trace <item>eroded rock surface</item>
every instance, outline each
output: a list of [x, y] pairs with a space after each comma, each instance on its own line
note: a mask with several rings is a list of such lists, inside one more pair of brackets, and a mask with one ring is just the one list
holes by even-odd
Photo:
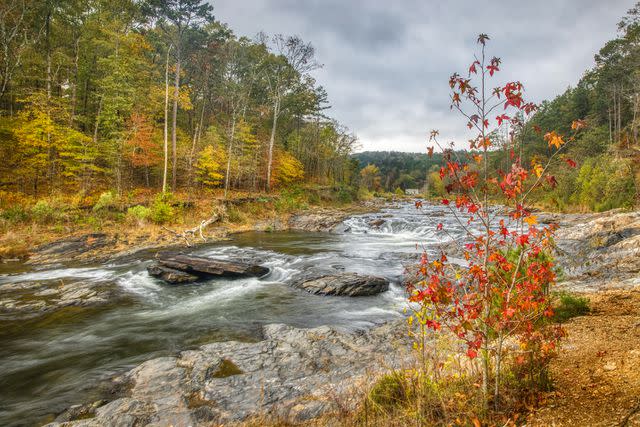
[[313, 294], [340, 296], [368, 296], [377, 294], [388, 290], [389, 286], [389, 282], [384, 278], [373, 276], [361, 275], [354, 273], [344, 273], [335, 275], [327, 275], [294, 283], [295, 287], [305, 290]]
[[299, 329], [283, 325], [269, 325], [264, 327], [264, 340], [256, 343], [228, 342], [209, 344], [195, 350], [183, 351], [176, 357], [166, 357], [149, 360], [115, 381], [129, 384], [129, 391], [122, 397], [95, 409], [95, 417], [60, 424], [68, 419], [68, 415], [49, 426], [158, 425], [188, 426], [193, 425], [212, 425], [238, 420], [261, 413], [270, 413], [296, 421], [312, 418], [332, 408], [335, 403], [328, 396], [346, 393], [355, 383], [358, 378], [377, 371], [396, 367], [403, 363], [410, 351], [410, 344], [404, 328], [397, 324], [386, 324], [366, 332], [346, 333], [326, 326], [312, 329]]
[[3, 284], [0, 299], [0, 318], [5, 317], [12, 320], [28, 319], [59, 310], [66, 307], [91, 307], [100, 306], [116, 302], [119, 299], [124, 297], [115, 284], [108, 282], [70, 282], [66, 283], [61, 282], [26, 282]]
[[557, 222], [560, 227], [556, 235], [558, 262], [562, 269], [563, 286], [577, 290], [591, 291], [609, 287], [626, 287], [640, 285], [640, 212], [606, 212], [599, 214], [552, 215], [545, 220]]
[[256, 264], [202, 257], [198, 256], [176, 254], [160, 255], [157, 259], [158, 264], [147, 267], [150, 275], [164, 280], [171, 283], [193, 282], [199, 278], [216, 277], [244, 277], [249, 276], [260, 277], [269, 273], [269, 269]]

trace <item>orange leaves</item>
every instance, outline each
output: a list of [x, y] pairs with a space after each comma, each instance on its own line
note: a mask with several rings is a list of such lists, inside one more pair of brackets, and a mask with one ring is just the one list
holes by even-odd
[[536, 225], [538, 223], [537, 218], [537, 216], [532, 215], [525, 218], [524, 219], [525, 222], [530, 226]]
[[550, 131], [552, 132], [547, 132], [544, 136], [544, 140], [548, 142], [549, 147], [556, 147], [556, 149], [559, 149], [563, 144], [564, 146], [565, 142], [562, 137], [555, 132], [556, 131]]
[[578, 130], [582, 129], [586, 127], [586, 121], [582, 120], [575, 120], [572, 122], [571, 129], [574, 130]]
[[427, 150], [428, 157], [431, 158], [433, 157], [434, 149], [434, 147], [432, 146], [430, 147], [428, 147]]

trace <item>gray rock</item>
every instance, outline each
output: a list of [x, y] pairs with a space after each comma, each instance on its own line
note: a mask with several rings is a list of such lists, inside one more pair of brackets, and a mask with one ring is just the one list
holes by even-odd
[[[364, 381], [379, 372], [401, 366], [411, 358], [411, 343], [406, 333], [406, 328], [397, 323], [388, 323], [365, 332], [347, 333], [326, 326], [310, 329], [300, 329], [279, 324], [263, 327], [264, 340], [256, 343], [224, 342], [205, 345], [196, 350], [183, 351], [176, 357], [166, 357], [149, 360], [116, 380], [132, 384], [127, 395], [96, 409], [94, 419], [73, 421], [64, 425], [71, 426], [116, 425], [120, 426], [147, 425], [166, 425], [183, 426], [214, 425], [242, 420], [254, 415], [272, 414], [276, 417], [299, 422], [318, 416], [327, 411], [336, 409], [336, 400], [328, 396], [347, 398], [360, 379]], [[58, 422], [49, 426], [62, 426]]]
[[221, 259], [213, 259], [199, 256], [187, 255], [162, 254], [157, 257], [158, 263], [163, 267], [174, 270], [176, 270], [200, 277], [218, 276], [231, 277], [243, 277], [247, 276], [260, 277], [269, 273], [269, 269], [259, 265]]
[[345, 273], [336, 275], [327, 275], [309, 280], [301, 281], [293, 284], [296, 287], [302, 289], [314, 294], [341, 296], [368, 296], [377, 294], [388, 290], [389, 286], [389, 282], [385, 279], [380, 277], [361, 275], [354, 273]]
[[198, 276], [193, 275], [182, 271], [162, 266], [162, 265], [155, 264], [148, 267], [147, 268], [148, 273], [152, 276], [173, 284], [193, 282], [198, 280]]

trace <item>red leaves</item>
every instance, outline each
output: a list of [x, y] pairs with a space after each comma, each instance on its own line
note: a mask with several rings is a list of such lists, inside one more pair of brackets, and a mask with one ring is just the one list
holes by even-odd
[[415, 202], [415, 205], [416, 209], [419, 209], [423, 207], [423, 202], [419, 200]]
[[[466, 117], [467, 126], [478, 131], [478, 135], [470, 140], [472, 152], [462, 157], [450, 149], [443, 150], [444, 163], [439, 171], [445, 190], [452, 195], [442, 199], [442, 205], [450, 207], [457, 220], [455, 232], [462, 228], [464, 265], [450, 262], [445, 252], [430, 259], [425, 252], [421, 258], [416, 281], [408, 286], [411, 301], [420, 304], [421, 324], [432, 330], [447, 330], [466, 344], [466, 353], [469, 358], [493, 358], [495, 354], [482, 352], [499, 333], [506, 337], [516, 335], [526, 346], [525, 351], [538, 351], [548, 355], [553, 351], [555, 338], [541, 333], [539, 319], [552, 313], [546, 290], [555, 282], [553, 264], [547, 251], [552, 241], [553, 227], [540, 225], [524, 205], [530, 190], [545, 183], [555, 187], [558, 181], [552, 176], [545, 176], [546, 170], [539, 159], [532, 159], [531, 169], [525, 168], [515, 149], [519, 132], [526, 124], [528, 115], [536, 111], [537, 105], [523, 100], [524, 88], [520, 82], [514, 81], [495, 89], [488, 98], [474, 86], [479, 74], [492, 76], [500, 70], [500, 59], [492, 58], [488, 63], [475, 59], [468, 68], [468, 79], [454, 73], [449, 80], [452, 105]], [[506, 137], [503, 157], [500, 162], [484, 162], [489, 168], [488, 177], [484, 175], [483, 161], [503, 153], [489, 149], [496, 143], [487, 112], [500, 105], [509, 110], [494, 116], [498, 127], [508, 124], [510, 133]], [[485, 206], [485, 201], [510, 207], [506, 216], [498, 221], [492, 207]], [[548, 134], [550, 145], [559, 149], [565, 141], [556, 134]], [[505, 161], [512, 164], [508, 167], [493, 174], [493, 166]], [[482, 34], [478, 39], [484, 55], [484, 45], [489, 38]], [[435, 225], [436, 231], [444, 231], [445, 221]], [[569, 167], [576, 167], [574, 160], [563, 158]], [[577, 122], [573, 130], [583, 127], [585, 123]], [[432, 156], [434, 147], [427, 147], [427, 153]], [[433, 130], [429, 140], [434, 140], [437, 135]], [[541, 133], [541, 129], [533, 124], [534, 131]], [[468, 103], [472, 105], [469, 112], [464, 111]]]
[[577, 165], [575, 161], [569, 158], [566, 158], [565, 161], [571, 168], [576, 168]]
[[496, 116], [496, 119], [498, 123], [498, 126], [501, 126], [503, 121], [505, 120], [509, 120], [511, 118], [505, 114], [501, 114], [503, 115]]
[[486, 68], [489, 72], [490, 76], [493, 76], [495, 72], [499, 71], [499, 65], [501, 61], [499, 58], [493, 57], [490, 62], [490, 63]]
[[475, 60], [471, 65], [469, 68], [469, 75], [473, 73], [473, 74], [477, 74], [477, 72], [476, 65], [480, 65], [480, 62], [477, 60]]

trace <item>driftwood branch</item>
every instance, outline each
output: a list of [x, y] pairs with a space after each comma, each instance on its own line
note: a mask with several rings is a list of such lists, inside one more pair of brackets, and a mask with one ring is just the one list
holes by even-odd
[[203, 233], [204, 229], [210, 225], [217, 222], [223, 220], [226, 214], [226, 209], [224, 205], [219, 205], [212, 216], [207, 219], [203, 220], [196, 226], [190, 229], [185, 230], [181, 232], [175, 231], [163, 226], [162, 228], [167, 231], [171, 233], [175, 236], [180, 239], [184, 239], [188, 248], [192, 246], [190, 238], [195, 240], [197, 234], [203, 242], [206, 242], [207, 240]]

